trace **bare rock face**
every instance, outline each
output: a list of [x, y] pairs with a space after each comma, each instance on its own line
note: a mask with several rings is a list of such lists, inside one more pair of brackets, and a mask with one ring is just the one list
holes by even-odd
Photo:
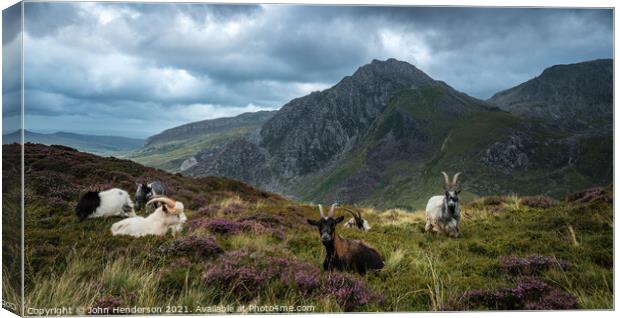
[[571, 131], [588, 131], [592, 132], [609, 131], [613, 124], [613, 59], [603, 59], [574, 64], [553, 66], [544, 70], [541, 75], [512, 88], [498, 93], [491, 97], [487, 102], [515, 114], [552, 122], [560, 128]]
[[[554, 174], [558, 193], [571, 187], [561, 171], [577, 169], [585, 181], [592, 183], [592, 167], [599, 157], [588, 155], [608, 146], [605, 137], [588, 148], [589, 143], [580, 141], [591, 132], [609, 134], [611, 130], [612, 96], [610, 92], [611, 77], [607, 74], [609, 61], [596, 61], [567, 66], [550, 67], [539, 77], [506, 91], [497, 94], [487, 102], [480, 101], [454, 89], [444, 82], [434, 80], [411, 64], [391, 59], [368, 63], [329, 89], [291, 100], [260, 127], [245, 135], [199, 153], [195, 157], [197, 162], [188, 162], [184, 174], [195, 176], [215, 175], [238, 179], [267, 190], [302, 199], [353, 203], [392, 200], [372, 203], [409, 206], [420, 203], [434, 185], [440, 170], [462, 171], [476, 183], [468, 186], [472, 193], [502, 193], [523, 189], [531, 178], [545, 178]], [[505, 176], [501, 179], [487, 178], [498, 173]], [[602, 162], [605, 168], [611, 162]]]
[[270, 175], [266, 167], [267, 157], [259, 147], [245, 138], [240, 138], [234, 140], [220, 148], [202, 152], [197, 155], [198, 163], [186, 171], [185, 174], [193, 176], [198, 176], [215, 175], [231, 177], [242, 180], [256, 181], [265, 181], [270, 179]]
[[529, 136], [521, 134], [517, 135], [513, 135], [507, 140], [503, 142], [496, 142], [484, 151], [480, 160], [482, 163], [499, 168], [505, 172], [511, 172], [521, 170], [527, 170], [530, 164], [530, 159], [527, 153], [534, 147], [533, 142]]
[[191, 157], [183, 161], [180, 167], [180, 171], [184, 171], [187, 170], [197, 164], [198, 162], [195, 157]]
[[191, 175], [198, 176], [212, 174], [230, 177], [273, 189], [279, 188], [278, 183], [287, 183], [307, 174], [315, 172], [339, 160], [344, 153], [355, 146], [357, 141], [368, 132], [370, 126], [386, 107], [394, 94], [402, 90], [428, 86], [447, 87], [444, 83], [437, 82], [411, 64], [393, 59], [382, 61], [374, 60], [369, 64], [361, 67], [351, 76], [347, 76], [331, 88], [292, 100], [288, 103], [264, 124], [255, 138], [246, 138], [230, 142], [221, 149], [208, 151], [197, 156], [198, 164], [185, 172]]
[[285, 177], [290, 177], [311, 172], [321, 168], [326, 164], [337, 159], [345, 149], [352, 146], [368, 129], [377, 116], [384, 110], [393, 94], [403, 89], [439, 85], [434, 80], [411, 64], [393, 59], [385, 61], [374, 60], [369, 64], [361, 67], [351, 76], [346, 77], [333, 87], [321, 92], [315, 92], [307, 96], [293, 100], [287, 104], [270, 120], [264, 125], [260, 133], [262, 139], [261, 146], [268, 150], [278, 164], [277, 173]]

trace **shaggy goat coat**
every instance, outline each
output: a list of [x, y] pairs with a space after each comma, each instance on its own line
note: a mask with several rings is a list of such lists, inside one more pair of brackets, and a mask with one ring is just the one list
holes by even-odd
[[323, 264], [324, 270], [353, 270], [364, 276], [368, 270], [378, 270], [384, 268], [384, 263], [381, 257], [377, 251], [360, 240], [350, 240], [344, 239], [338, 235], [335, 235], [334, 240], [329, 244], [324, 244], [326, 249], [327, 254]]
[[426, 223], [425, 230], [428, 231], [432, 230], [436, 232], [443, 232], [450, 236], [455, 237], [459, 235], [460, 215], [460, 206], [457, 204], [452, 213], [448, 208], [445, 196], [434, 196], [429, 199], [426, 208]]
[[175, 234], [182, 230], [182, 225], [187, 219], [183, 211], [185, 206], [180, 202], [175, 202], [175, 207], [176, 213], [165, 212], [162, 205], [146, 218], [140, 216], [123, 220], [113, 224], [111, 228], [112, 235], [127, 235], [135, 237], [140, 237], [148, 235], [166, 235], [170, 230], [174, 236]]
[[114, 216], [132, 217], [136, 216], [133, 203], [128, 193], [122, 189], [115, 188], [98, 192], [90, 191], [83, 195], [76, 207], [76, 214], [79, 220], [81, 221], [87, 218], [92, 218]]

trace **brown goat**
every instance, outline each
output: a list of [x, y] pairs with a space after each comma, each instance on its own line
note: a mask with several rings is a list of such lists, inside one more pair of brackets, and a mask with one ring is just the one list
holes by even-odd
[[323, 263], [323, 269], [327, 271], [335, 270], [348, 270], [355, 271], [364, 276], [368, 270], [377, 270], [382, 269], [384, 265], [384, 261], [377, 251], [361, 240], [352, 240], [343, 238], [335, 232], [336, 226], [344, 220], [344, 215], [334, 219], [333, 215], [336, 204], [333, 204], [327, 217], [324, 215], [322, 206], [319, 205], [321, 220], [306, 220], [309, 224], [317, 227], [321, 236], [321, 241], [325, 247], [326, 251], [326, 256]]

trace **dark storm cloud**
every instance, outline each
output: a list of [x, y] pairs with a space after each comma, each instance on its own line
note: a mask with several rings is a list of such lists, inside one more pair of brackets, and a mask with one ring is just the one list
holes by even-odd
[[21, 61], [21, 25], [22, 21], [21, 16], [21, 4], [16, 4], [2, 11], [2, 43], [3, 47], [2, 56], [2, 105], [3, 127], [3, 134], [12, 132], [21, 128], [21, 124], [20, 116], [21, 114], [21, 79], [20, 75]]
[[[441, 8], [418, 7], [242, 5], [91, 3], [26, 3], [26, 67], [27, 110], [40, 124], [55, 117], [59, 127], [71, 127], [65, 120], [81, 118], [80, 122], [92, 124], [87, 118], [123, 116], [123, 131], [134, 131], [136, 135], [154, 133], [179, 123], [211, 117], [237, 114], [241, 111], [280, 107], [290, 99], [330, 86], [373, 59], [397, 58], [414, 64], [436, 79], [444, 80], [455, 88], [480, 98], [487, 98], [495, 92], [508, 88], [539, 74], [543, 69], [552, 65], [612, 56], [612, 10]], [[181, 114], [160, 119], [159, 112]], [[114, 127], [115, 123], [101, 123], [102, 127]], [[75, 127], [80, 131], [89, 127]]]

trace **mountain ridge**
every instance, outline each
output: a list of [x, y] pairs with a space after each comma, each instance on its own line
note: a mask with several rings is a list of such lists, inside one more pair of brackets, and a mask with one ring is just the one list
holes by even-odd
[[493, 95], [487, 102], [517, 115], [537, 119], [552, 119], [559, 129], [570, 131], [591, 132], [604, 131], [612, 129], [613, 123], [613, 109], [611, 105], [613, 98], [613, 59], [598, 59], [579, 63], [554, 65], [543, 70], [540, 75], [511, 88], [499, 92]]
[[211, 133], [226, 129], [235, 128], [250, 124], [261, 123], [272, 117], [275, 111], [259, 111], [255, 112], [249, 112], [234, 116], [203, 120], [189, 123], [167, 129], [160, 133], [148, 137], [145, 142], [144, 147], [154, 146], [154, 145], [181, 139], [186, 138], [190, 135]]
[[[552, 196], [561, 196], [575, 189], [604, 184], [608, 181], [611, 134], [608, 128], [572, 131], [557, 124], [554, 119], [513, 112], [497, 102], [497, 97], [483, 101], [459, 91], [442, 81], [435, 80], [413, 65], [393, 59], [376, 60], [364, 65], [329, 88], [291, 100], [262, 123], [240, 133], [216, 134], [219, 139], [194, 148], [183, 156], [166, 157], [170, 165], [158, 167], [196, 177], [214, 175], [238, 179], [251, 184], [296, 199], [315, 201], [327, 200], [383, 207], [418, 208], [426, 198], [442, 188], [437, 175], [444, 170], [464, 171], [463, 182], [472, 181], [463, 195], [471, 197], [493, 193], [508, 194], [514, 192], [525, 194], [541, 193]], [[570, 72], [571, 65], [553, 66], [540, 73], [546, 78], [557, 71]], [[550, 187], [546, 189], [536, 185], [544, 184], [551, 177]], [[212, 139], [215, 134], [207, 134], [198, 138]], [[577, 64], [587, 69], [589, 62]], [[610, 101], [602, 107], [611, 108]], [[606, 84], [607, 77], [599, 80]]]

